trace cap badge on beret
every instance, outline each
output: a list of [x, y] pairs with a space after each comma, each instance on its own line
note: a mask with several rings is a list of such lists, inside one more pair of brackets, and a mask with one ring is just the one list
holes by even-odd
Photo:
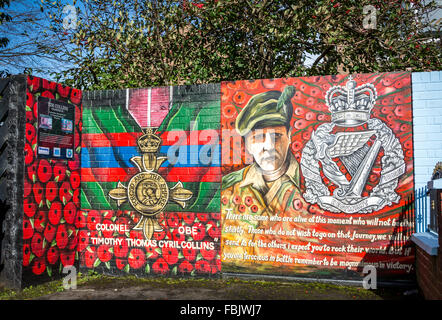
[[291, 124], [290, 123], [293, 111], [291, 100], [295, 93], [295, 88], [292, 86], [286, 86], [283, 91], [273, 90], [257, 94], [252, 97], [241, 111], [236, 119], [236, 123], [235, 124], [237, 132], [243, 137], [253, 129], [258, 127], [260, 128], [285, 125]]

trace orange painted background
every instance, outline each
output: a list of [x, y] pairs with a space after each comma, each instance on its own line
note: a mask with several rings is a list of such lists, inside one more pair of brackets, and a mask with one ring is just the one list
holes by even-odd
[[[292, 246], [298, 250], [287, 250], [271, 248], [260, 248], [259, 253], [265, 255], [282, 256], [286, 255], [298, 261], [311, 261], [324, 260], [325, 264], [308, 263], [255, 261], [246, 259], [226, 257], [225, 252], [248, 252], [250, 246], [231, 246], [226, 244], [226, 240], [233, 239], [238, 235], [226, 232], [226, 228], [237, 223], [225, 218], [227, 211], [237, 214], [260, 214], [260, 209], [247, 194], [234, 194], [225, 190], [221, 195], [221, 210], [223, 226], [222, 239], [222, 252], [223, 272], [231, 271], [257, 273], [273, 273], [308, 275], [324, 275], [334, 277], [360, 276], [365, 264], [377, 266], [378, 274], [388, 277], [408, 275], [413, 273], [414, 250], [409, 239], [412, 233], [410, 199], [414, 189], [413, 170], [411, 74], [406, 72], [362, 74], [352, 76], [359, 86], [367, 82], [373, 84], [377, 92], [377, 99], [370, 118], [378, 118], [390, 128], [400, 144], [404, 155], [405, 173], [400, 176], [395, 191], [400, 197], [400, 202], [371, 213], [333, 213], [322, 209], [316, 204], [310, 204], [304, 200], [302, 195], [305, 190], [305, 179], [301, 172], [300, 192], [291, 198], [294, 210], [281, 212], [281, 216], [304, 217], [310, 222], [294, 222], [286, 224], [283, 228], [290, 230], [294, 229], [327, 234], [335, 234], [335, 237], [307, 237], [268, 235], [255, 236], [255, 239]], [[326, 91], [333, 86], [344, 86], [348, 80], [348, 75], [271, 79], [248, 81], [223, 82], [221, 86], [221, 128], [231, 133], [235, 126], [236, 117], [253, 95], [270, 90], [282, 90], [288, 85], [295, 86], [296, 92], [291, 101], [293, 106], [292, 125], [292, 141], [290, 150], [300, 164], [304, 146], [311, 138], [312, 133], [323, 123], [331, 122], [331, 116], [325, 101]], [[229, 135], [223, 135], [222, 148], [222, 172], [223, 176], [243, 168], [251, 163], [251, 156], [246, 153], [242, 139], [227, 141]], [[380, 181], [384, 152], [381, 148], [369, 175], [362, 197], [366, 197]], [[374, 241], [360, 238], [351, 241], [347, 238], [336, 236], [341, 230], [341, 234], [349, 233], [380, 235]], [[296, 245], [303, 246], [308, 245], [325, 245], [336, 250], [300, 250]], [[325, 177], [321, 169], [322, 181], [332, 193], [338, 187]], [[353, 218], [352, 224], [337, 224], [328, 219], [344, 219]], [[240, 162], [236, 163], [229, 161], [237, 150], [241, 150]], [[340, 170], [349, 178], [351, 177], [343, 164], [337, 161]], [[364, 125], [360, 128], [335, 128], [334, 133], [338, 130], [346, 131], [365, 129]]]

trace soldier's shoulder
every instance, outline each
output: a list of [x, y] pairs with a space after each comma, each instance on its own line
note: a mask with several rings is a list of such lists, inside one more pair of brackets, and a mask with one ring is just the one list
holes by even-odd
[[232, 172], [222, 177], [222, 187], [221, 185], [222, 190], [224, 190], [243, 180], [245, 168], [244, 168], [237, 171]]

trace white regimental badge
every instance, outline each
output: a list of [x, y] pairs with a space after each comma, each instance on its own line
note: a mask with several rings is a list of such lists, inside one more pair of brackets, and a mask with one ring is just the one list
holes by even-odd
[[[326, 103], [331, 113], [332, 122], [320, 125], [312, 134], [302, 151], [301, 168], [305, 181], [306, 190], [303, 196], [306, 201], [312, 204], [318, 204], [321, 208], [332, 212], [357, 213], [368, 213], [379, 210], [388, 205], [399, 202], [400, 196], [394, 191], [397, 187], [399, 178], [405, 171], [404, 155], [399, 141], [390, 128], [381, 120], [377, 118], [370, 118], [371, 112], [377, 98], [376, 88], [371, 84], [364, 84], [358, 87], [350, 76], [345, 87], [335, 86], [329, 89], [326, 94]], [[384, 154], [381, 159], [382, 168], [380, 180], [368, 196], [362, 197], [369, 175], [382, 147]], [[335, 127], [358, 127], [366, 123], [366, 129], [358, 131], [332, 133]], [[332, 194], [324, 183], [320, 173], [321, 165], [324, 176], [337, 187]], [[339, 158], [351, 176], [350, 180], [343, 174], [334, 160]]]

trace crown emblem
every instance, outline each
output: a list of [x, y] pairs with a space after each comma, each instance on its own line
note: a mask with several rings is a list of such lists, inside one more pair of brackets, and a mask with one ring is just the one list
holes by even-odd
[[161, 138], [155, 134], [153, 128], [146, 128], [143, 135], [142, 136], [138, 138], [137, 143], [142, 153], [156, 153], [159, 148], [161, 144]]
[[355, 127], [365, 123], [370, 119], [371, 110], [374, 106], [377, 96], [376, 89], [373, 84], [364, 84], [358, 87], [355, 80], [350, 76], [345, 87], [341, 86], [334, 86], [329, 89], [326, 94], [326, 103], [331, 113], [331, 118], [332, 122], [341, 127]]

